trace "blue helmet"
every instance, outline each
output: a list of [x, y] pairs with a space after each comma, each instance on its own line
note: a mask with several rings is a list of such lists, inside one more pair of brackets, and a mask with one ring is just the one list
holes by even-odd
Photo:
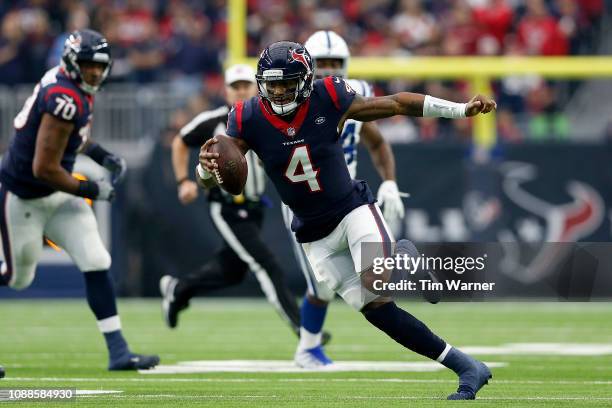
[[[269, 104], [273, 111], [277, 114], [283, 115], [291, 113], [301, 104], [309, 98], [313, 88], [313, 66], [311, 57], [305, 47], [298, 43], [286, 41], [281, 41], [269, 45], [262, 53], [258, 62], [256, 78], [260, 97]], [[273, 102], [269, 96], [266, 86], [266, 82], [281, 80], [297, 80], [297, 85], [291, 102], [280, 104]]]
[[[99, 33], [93, 30], [85, 29], [72, 32], [65, 41], [64, 48], [61, 60], [61, 65], [69, 77], [84, 91], [90, 94], [95, 94], [106, 79], [110, 71], [112, 63], [110, 48], [106, 39]], [[84, 61], [101, 63], [106, 65], [103, 74], [102, 81], [97, 85], [88, 84], [83, 79], [79, 63]]]

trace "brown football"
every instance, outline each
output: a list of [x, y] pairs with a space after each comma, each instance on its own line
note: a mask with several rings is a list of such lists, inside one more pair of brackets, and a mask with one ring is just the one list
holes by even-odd
[[230, 139], [230, 137], [223, 135], [216, 135], [218, 142], [210, 146], [209, 151], [220, 155], [216, 160], [219, 168], [213, 172], [216, 181], [219, 186], [232, 195], [237, 195], [241, 194], [246, 183], [248, 172], [248, 166], [245, 157], [240, 150]]

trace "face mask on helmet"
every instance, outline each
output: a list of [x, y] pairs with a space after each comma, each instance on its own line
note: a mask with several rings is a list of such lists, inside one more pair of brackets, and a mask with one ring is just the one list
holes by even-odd
[[325, 57], [321, 58], [313, 58], [314, 65], [315, 75], [317, 79], [321, 79], [330, 76], [335, 76], [345, 78], [347, 69], [346, 68], [346, 60], [341, 58], [332, 58]]
[[283, 78], [281, 73], [270, 72], [264, 71], [263, 78], [257, 81], [260, 95], [268, 102], [275, 114], [284, 115], [292, 113], [297, 108], [300, 103], [300, 95], [304, 95], [304, 90], [306, 86], [306, 82], [305, 78]]
[[[90, 94], [96, 93], [100, 88], [108, 76], [112, 65], [112, 61], [110, 53], [110, 48], [105, 38], [100, 34], [92, 30], [84, 30], [71, 33], [65, 43], [64, 50], [61, 61], [61, 66], [69, 77], [84, 91]], [[87, 72], [90, 70], [94, 71], [96, 66], [100, 67], [101, 71], [99, 75]], [[92, 77], [97, 79], [93, 83], [89, 81]]]

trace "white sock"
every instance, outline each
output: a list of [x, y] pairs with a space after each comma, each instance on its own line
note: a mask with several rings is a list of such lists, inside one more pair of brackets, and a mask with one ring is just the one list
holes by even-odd
[[322, 332], [314, 334], [310, 332], [303, 327], [300, 327], [300, 338], [298, 346], [298, 350], [306, 350], [311, 349], [320, 345], [322, 340]]
[[121, 329], [121, 324], [119, 316], [115, 315], [104, 319], [98, 320], [97, 323], [99, 329], [101, 333], [108, 333], [116, 331]]
[[447, 343], [444, 350], [436, 360], [437, 361], [441, 363], [442, 363], [450, 351], [451, 351], [452, 347], [451, 345]]

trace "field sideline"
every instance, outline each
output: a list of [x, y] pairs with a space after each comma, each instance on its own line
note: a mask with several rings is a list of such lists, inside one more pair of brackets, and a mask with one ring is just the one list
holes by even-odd
[[[441, 401], [457, 387], [454, 375], [447, 370], [431, 371], [386, 372], [380, 371], [279, 373], [275, 372], [219, 372], [171, 374], [110, 373], [105, 370], [107, 351], [84, 299], [65, 301], [0, 301], [0, 364], [7, 368], [7, 378], [0, 380], [0, 388], [75, 388], [85, 394], [76, 398], [79, 406], [175, 406], [267, 406], [322, 406], [339, 407], [420, 406], [429, 407], [453, 404]], [[493, 369], [494, 379], [479, 395], [479, 400], [467, 404], [482, 407], [541, 407], [612, 406], [612, 303], [450, 303], [435, 305], [413, 303], [403, 305], [454, 345], [475, 348], [480, 359], [506, 365]], [[158, 300], [124, 300], [119, 303], [126, 337], [135, 351], [159, 353], [164, 365], [207, 360], [292, 360], [296, 339], [263, 300], [211, 299], [194, 302], [187, 313], [182, 315], [179, 328], [172, 332], [162, 324]], [[368, 361], [402, 363], [422, 363], [427, 361], [403, 349], [370, 326], [361, 316], [338, 301], [331, 306], [327, 326], [335, 337], [328, 349], [330, 356], [337, 361]], [[16, 405], [41, 407], [40, 403], [22, 403]], [[107, 394], [90, 394], [93, 391], [115, 392]]]

